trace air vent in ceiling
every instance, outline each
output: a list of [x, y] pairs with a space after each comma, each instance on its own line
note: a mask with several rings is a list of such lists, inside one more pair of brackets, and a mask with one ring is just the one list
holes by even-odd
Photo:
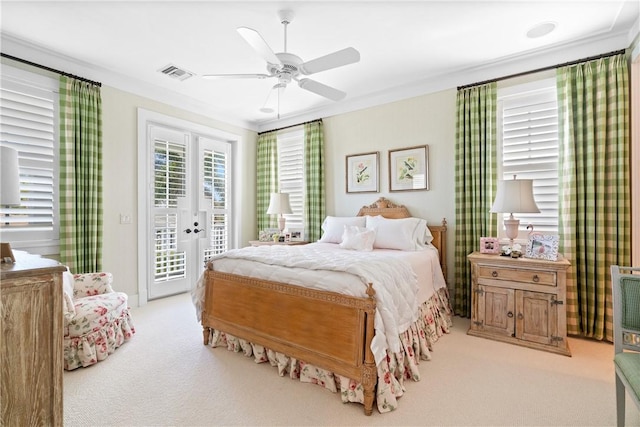
[[183, 81], [193, 76], [195, 74], [171, 64], [165, 66], [158, 70], [160, 72], [170, 77], [174, 78], [178, 80]]

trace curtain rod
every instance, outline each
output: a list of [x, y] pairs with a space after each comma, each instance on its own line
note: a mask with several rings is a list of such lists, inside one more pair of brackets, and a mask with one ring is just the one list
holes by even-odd
[[313, 120], [301, 123], [283, 127], [266, 131], [260, 132], [257, 134], [259, 135], [270, 132], [275, 132], [287, 129], [298, 126], [301, 126], [310, 123], [318, 122], [322, 122], [322, 119], [315, 119], [317, 120]]
[[621, 50], [615, 51], [590, 57], [568, 62], [551, 66], [549, 66], [529, 71], [522, 72], [501, 77], [487, 80], [476, 83], [460, 86], [457, 87], [457, 90], [465, 89], [471, 87], [477, 86], [490, 83], [508, 79], [549, 70], [567, 66], [575, 65], [581, 63], [599, 59], [624, 53], [627, 50], [623, 49]]
[[99, 87], [101, 87], [102, 83], [94, 81], [81, 77], [65, 72], [49, 67], [42, 65], [26, 60], [3, 53], [0, 53], [1, 57], [16, 61], [22, 63], [38, 68], [55, 73], [69, 77], [89, 83]]

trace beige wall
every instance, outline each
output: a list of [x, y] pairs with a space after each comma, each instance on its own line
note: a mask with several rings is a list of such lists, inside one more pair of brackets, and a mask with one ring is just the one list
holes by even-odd
[[[326, 153], [327, 214], [338, 216], [355, 215], [362, 206], [371, 204], [382, 195], [394, 203], [405, 205], [414, 216], [424, 218], [431, 224], [440, 224], [444, 217], [448, 223], [448, 271], [453, 272], [453, 248], [455, 224], [454, 175], [455, 114], [456, 90], [452, 89], [323, 119]], [[429, 145], [429, 173], [430, 191], [419, 191], [389, 192], [389, 177], [388, 150], [425, 144]], [[380, 193], [346, 193], [345, 166], [345, 155], [380, 151]]]
[[[137, 146], [138, 142], [137, 125], [137, 109], [141, 108], [223, 131], [240, 135], [243, 147], [234, 147], [234, 178], [243, 183], [244, 188], [233, 188], [237, 216], [236, 220], [238, 241], [245, 242], [255, 237], [255, 199], [253, 190], [255, 185], [255, 144], [257, 136], [255, 132], [231, 126], [219, 121], [185, 111], [176, 106], [170, 106], [109, 87], [102, 86], [103, 118], [104, 239], [103, 248], [103, 269], [114, 274], [114, 288], [130, 295], [132, 307], [137, 305], [138, 283], [138, 207]], [[132, 224], [120, 224], [120, 214], [131, 215]]]
[[[355, 215], [361, 206], [373, 203], [381, 195], [396, 203], [406, 205], [413, 215], [425, 218], [432, 224], [438, 224], [446, 217], [449, 225], [449, 271], [453, 271], [455, 93], [454, 89], [324, 119], [326, 152], [327, 215]], [[234, 182], [242, 182], [242, 188], [235, 187], [238, 234], [240, 247], [255, 237], [255, 153], [256, 133], [109, 87], [102, 87], [103, 113], [104, 203], [104, 234], [103, 259], [104, 269], [113, 273], [116, 289], [130, 294], [132, 306], [137, 305], [138, 284], [137, 171], [137, 109], [141, 108], [227, 132], [240, 134], [244, 147], [236, 147]], [[388, 149], [429, 144], [429, 169], [430, 191], [390, 192], [388, 188]], [[345, 194], [345, 155], [380, 150], [380, 193]], [[132, 224], [120, 224], [120, 214], [132, 215]]]

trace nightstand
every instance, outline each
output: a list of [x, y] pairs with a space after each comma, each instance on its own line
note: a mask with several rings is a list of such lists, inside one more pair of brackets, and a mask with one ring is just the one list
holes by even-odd
[[302, 245], [307, 244], [310, 242], [304, 241], [283, 242], [265, 241], [261, 241], [253, 240], [248, 242], [252, 246], [260, 246], [281, 245]]
[[566, 272], [570, 265], [568, 261], [561, 257], [556, 261], [526, 258], [513, 258], [474, 252], [468, 256], [471, 266], [472, 279], [471, 290], [472, 308], [470, 328], [467, 334], [520, 345], [570, 356], [566, 330]]

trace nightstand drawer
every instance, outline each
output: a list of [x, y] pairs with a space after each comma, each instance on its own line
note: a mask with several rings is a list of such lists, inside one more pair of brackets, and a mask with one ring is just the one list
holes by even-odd
[[535, 271], [530, 271], [522, 269], [516, 270], [505, 268], [481, 265], [478, 269], [478, 275], [479, 279], [487, 278], [486, 279], [502, 280], [537, 284], [541, 285], [556, 286], [557, 281], [555, 272]]

